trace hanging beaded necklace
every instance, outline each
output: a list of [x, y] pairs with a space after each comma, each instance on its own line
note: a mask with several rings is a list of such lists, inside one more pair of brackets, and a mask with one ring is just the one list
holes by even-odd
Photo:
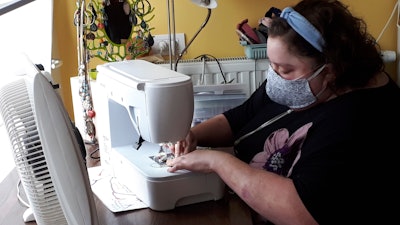
[[86, 5], [84, 0], [81, 1], [77, 0], [77, 9], [75, 13], [74, 19], [74, 23], [77, 28], [77, 39], [78, 47], [77, 45], [78, 55], [78, 75], [80, 84], [79, 93], [81, 100], [83, 112], [83, 117], [84, 123], [85, 133], [90, 139], [91, 143], [97, 143], [95, 125], [93, 121], [96, 114], [93, 107], [92, 95], [90, 85], [90, 80], [88, 70], [88, 60], [89, 56], [88, 52], [86, 48], [86, 31], [85, 26], [90, 26], [94, 22], [95, 18], [92, 17], [96, 15], [86, 11]]

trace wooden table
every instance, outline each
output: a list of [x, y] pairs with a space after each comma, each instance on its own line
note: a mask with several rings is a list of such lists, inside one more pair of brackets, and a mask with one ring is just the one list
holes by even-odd
[[[108, 210], [94, 194], [98, 216], [100, 223], [104, 225], [252, 225], [251, 212], [249, 208], [241, 199], [234, 195], [227, 193], [223, 199], [216, 201], [210, 201], [184, 206], [178, 207], [173, 210], [158, 212], [148, 208], [119, 213], [114, 213]], [[17, 200], [17, 186], [19, 179], [16, 169], [13, 169], [11, 172], [0, 185], [0, 225], [36, 225], [35, 222], [24, 223], [22, 216], [26, 208]]]

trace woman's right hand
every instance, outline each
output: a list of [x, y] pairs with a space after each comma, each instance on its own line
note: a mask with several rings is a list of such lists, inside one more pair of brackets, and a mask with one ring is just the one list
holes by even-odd
[[179, 141], [174, 144], [172, 144], [168, 145], [168, 147], [174, 155], [176, 157], [186, 154], [196, 149], [197, 145], [197, 141], [193, 132], [191, 131], [189, 131], [189, 132], [184, 140]]

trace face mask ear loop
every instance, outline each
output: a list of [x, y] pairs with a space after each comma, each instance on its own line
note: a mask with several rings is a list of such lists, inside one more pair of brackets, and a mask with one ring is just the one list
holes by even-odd
[[327, 82], [324, 82], [325, 87], [319, 91], [320, 92], [315, 95], [315, 96], [318, 100], [319, 98], [319, 96], [326, 90], [327, 86], [326, 87]]
[[323, 83], [324, 88], [319, 91], [320, 92], [316, 94], [315, 97], [319, 99], [319, 96], [327, 89], [329, 81], [328, 80], [324, 80]]
[[322, 71], [326, 66], [326, 64], [325, 64], [322, 66], [316, 71], [308, 78], [307, 79], [309, 82], [311, 80], [321, 73]]

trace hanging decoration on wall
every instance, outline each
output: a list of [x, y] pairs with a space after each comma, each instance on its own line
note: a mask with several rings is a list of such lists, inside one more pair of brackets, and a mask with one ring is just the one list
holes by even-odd
[[87, 4], [86, 15], [88, 22], [85, 27], [87, 31], [85, 35], [87, 49], [90, 51], [90, 57], [97, 57], [104, 61], [120, 61], [126, 59], [133, 59], [148, 54], [154, 42], [151, 32], [154, 28], [150, 26], [149, 22], [154, 18], [154, 9], [148, 0], [92, 0]]
[[88, 23], [88, 16], [86, 12], [86, 5], [84, 0], [77, 0], [77, 9], [74, 16], [74, 25], [76, 26], [77, 36], [78, 68], [78, 73], [80, 84], [79, 94], [81, 98], [83, 113], [83, 117], [85, 130], [84, 133], [89, 137], [89, 141], [93, 143], [97, 143], [95, 125], [93, 121], [95, 116], [95, 112], [93, 106], [91, 91], [90, 86], [90, 79], [88, 73], [88, 61], [89, 55], [86, 46], [85, 32], [85, 28]]
[[86, 4], [85, 0], [77, 0], [76, 4], [77, 8], [74, 15], [74, 24], [77, 30], [78, 70], [78, 75], [80, 83], [79, 95], [81, 99], [84, 119], [85, 133], [92, 143], [97, 143], [96, 136], [96, 130], [94, 122], [95, 112], [93, 105], [92, 95], [90, 81], [95, 78], [90, 76], [92, 71], [88, 69], [89, 59], [96, 57], [107, 62], [119, 61], [133, 59], [148, 54], [154, 42], [151, 32], [153, 28], [148, 24], [154, 17], [153, 13], [154, 9], [148, 0], [90, 0]]

